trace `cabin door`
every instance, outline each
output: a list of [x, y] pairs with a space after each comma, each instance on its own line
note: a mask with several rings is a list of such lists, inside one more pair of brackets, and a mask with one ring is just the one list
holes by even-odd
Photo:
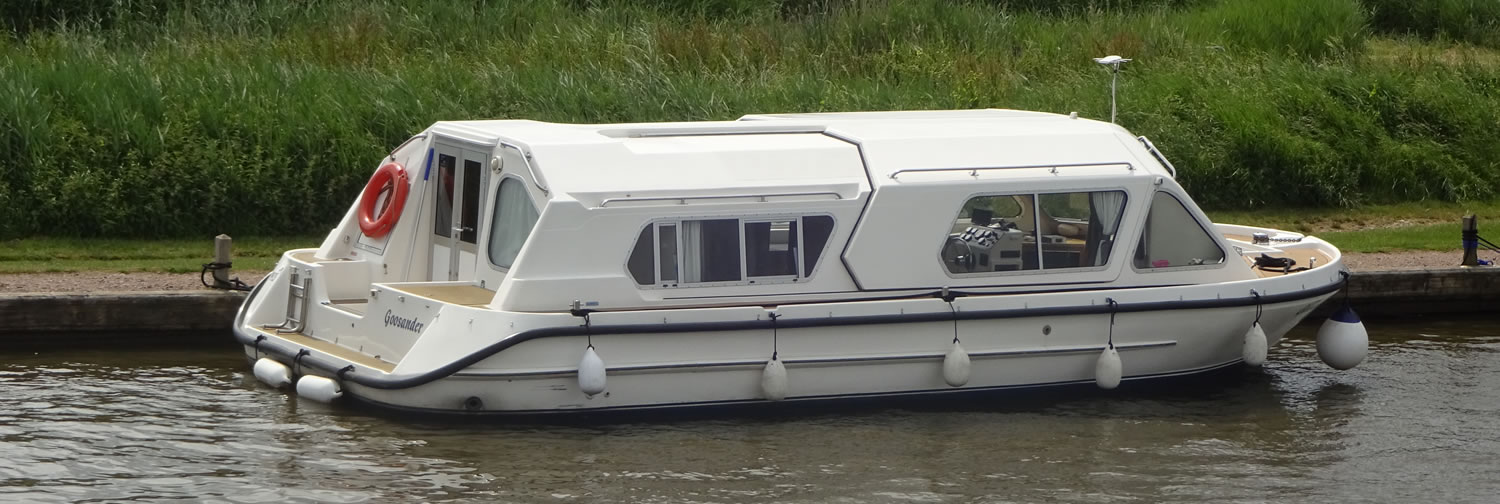
[[488, 174], [486, 155], [481, 151], [439, 143], [435, 143], [436, 167], [435, 178], [431, 184], [434, 192], [433, 224], [430, 279], [435, 281], [448, 280], [470, 280], [474, 278], [478, 253], [477, 244], [480, 208], [486, 191]]

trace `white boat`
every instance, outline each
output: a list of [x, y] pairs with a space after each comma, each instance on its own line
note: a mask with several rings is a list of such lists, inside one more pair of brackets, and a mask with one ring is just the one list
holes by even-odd
[[[242, 306], [234, 330], [261, 381], [323, 402], [347, 397], [398, 410], [475, 414], [584, 412], [974, 393], [1092, 383], [1104, 388], [1263, 362], [1268, 348], [1343, 285], [1347, 276], [1339, 250], [1315, 237], [1271, 229], [1211, 223], [1175, 180], [1175, 170], [1150, 142], [1112, 123], [1011, 109], [763, 115], [722, 122], [580, 125], [514, 120], [438, 122], [385, 157], [365, 191], [319, 248], [288, 251]], [[1367, 351], [1363, 329], [1347, 312], [1325, 326], [1318, 345], [1325, 361], [1344, 369], [1359, 363]]]

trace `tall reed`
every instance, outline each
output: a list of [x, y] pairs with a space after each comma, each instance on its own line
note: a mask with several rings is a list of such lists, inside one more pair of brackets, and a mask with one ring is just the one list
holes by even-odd
[[1201, 203], [1222, 208], [1495, 197], [1500, 177], [1500, 143], [1492, 142], [1500, 101], [1495, 51], [1410, 38], [1376, 41], [1389, 50], [1371, 51], [1365, 10], [1356, 0], [1072, 1], [1050, 9], [1028, 1], [657, 0], [643, 3], [606, 0], [431, 1], [77, 0], [76, 17], [0, 11], [9, 27], [25, 25], [0, 41], [0, 234], [145, 237], [216, 233], [315, 234], [343, 213], [385, 151], [437, 120], [510, 117], [572, 122], [731, 119], [747, 113], [853, 110], [1002, 107], [1108, 117], [1107, 73], [1088, 58], [1117, 53], [1136, 58], [1122, 78], [1120, 122], [1166, 150]]

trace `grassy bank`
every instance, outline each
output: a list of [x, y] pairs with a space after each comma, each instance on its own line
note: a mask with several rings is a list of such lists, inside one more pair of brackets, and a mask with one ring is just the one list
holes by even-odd
[[[203, 264], [213, 260], [214, 244], [212, 236], [191, 239], [31, 238], [0, 241], [0, 274], [19, 273], [86, 271], [199, 273]], [[294, 236], [290, 237], [243, 237], [234, 239], [233, 266], [236, 270], [266, 271], [270, 269], [287, 249], [317, 247], [323, 238], [318, 236]]]
[[[1329, 241], [1345, 252], [1396, 252], [1412, 250], [1456, 250], [1459, 246], [1459, 220], [1462, 215], [1477, 213], [1481, 215], [1480, 230], [1500, 229], [1500, 200], [1462, 204], [1436, 202], [1365, 206], [1355, 209], [1307, 208], [1301, 209], [1268, 209], [1256, 211], [1211, 211], [1208, 216], [1216, 222], [1264, 226], [1312, 234]], [[212, 236], [188, 239], [57, 238], [53, 237], [0, 240], [0, 274], [81, 271], [196, 273], [213, 255]], [[280, 237], [246, 236], [234, 240], [234, 266], [235, 270], [268, 271], [287, 249], [318, 247], [322, 236], [307, 235]]]
[[1121, 123], [1163, 147], [1200, 203], [1210, 208], [1333, 207], [1404, 201], [1456, 201], [1495, 198], [1500, 177], [1500, 54], [1479, 13], [1483, 2], [1448, 1], [1431, 29], [1394, 3], [1348, 0], [1025, 2], [696, 0], [636, 2], [596, 0], [302, 2], [139, 0], [54, 2], [52, 12], [26, 11], [23, 3], [0, 8], [10, 33], [0, 41], [0, 236], [169, 237], [227, 232], [238, 235], [299, 235], [322, 231], [348, 207], [383, 152], [437, 119], [516, 117], [579, 122], [727, 119], [758, 112], [1004, 107], [1108, 117], [1107, 74], [1087, 58], [1113, 53], [1135, 57], [1121, 84]]

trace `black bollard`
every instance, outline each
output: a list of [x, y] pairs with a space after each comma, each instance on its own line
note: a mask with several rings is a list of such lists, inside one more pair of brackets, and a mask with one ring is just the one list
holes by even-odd
[[1463, 257], [1460, 267], [1474, 267], [1479, 265], [1477, 254], [1478, 242], [1477, 219], [1476, 215], [1470, 214], [1462, 218], [1462, 230], [1461, 234], [1462, 238]]

